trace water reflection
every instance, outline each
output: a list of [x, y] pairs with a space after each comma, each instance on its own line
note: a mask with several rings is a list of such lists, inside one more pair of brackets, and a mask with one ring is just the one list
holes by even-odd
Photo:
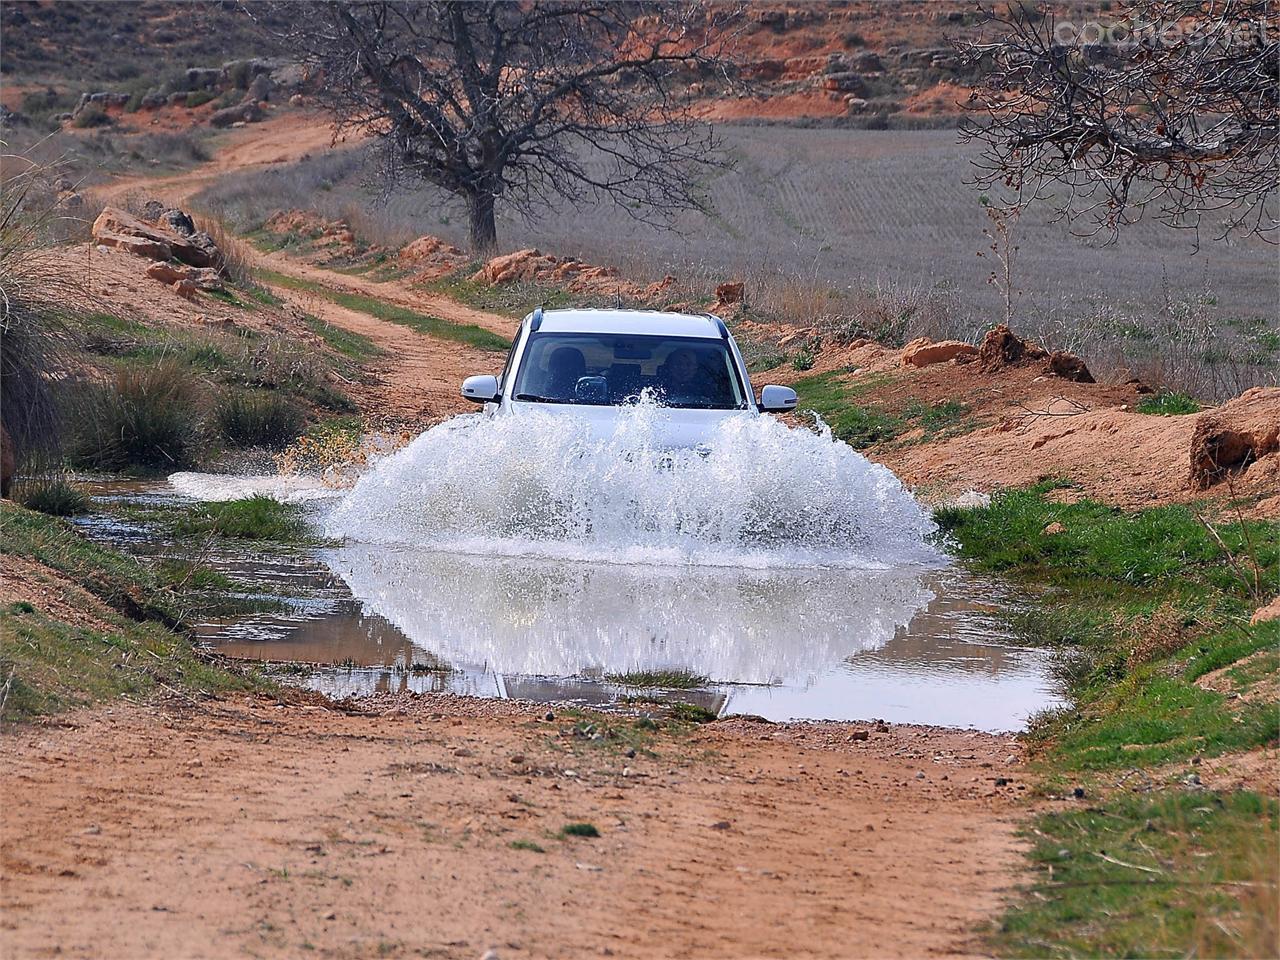
[[471, 557], [355, 544], [323, 555], [331, 575], [326, 589], [287, 615], [269, 614], [202, 627], [201, 634], [229, 655], [341, 664], [311, 677], [311, 686], [337, 696], [384, 690], [440, 691], [603, 705], [627, 691], [603, 679], [609, 674], [662, 669], [683, 670], [712, 678], [708, 689], [679, 695], [712, 710], [760, 714], [772, 718], [871, 718], [1006, 730], [1020, 728], [1029, 714], [1054, 702], [1044, 654], [1011, 645], [996, 621], [992, 587], [954, 570], [751, 570], [699, 567], [652, 567]]

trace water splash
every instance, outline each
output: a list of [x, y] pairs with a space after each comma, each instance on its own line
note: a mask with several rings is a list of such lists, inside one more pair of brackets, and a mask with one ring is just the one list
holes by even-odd
[[934, 526], [895, 476], [831, 437], [830, 431], [792, 430], [771, 417], [745, 414], [725, 417], [710, 431], [702, 450], [664, 448], [671, 413], [651, 402], [620, 408], [612, 431], [601, 437], [598, 424], [572, 410], [529, 411], [517, 416], [460, 416], [430, 430], [371, 469], [323, 519], [326, 535], [363, 543], [400, 544], [455, 553], [615, 562], [753, 567], [802, 566], [884, 567], [937, 560], [926, 540]]

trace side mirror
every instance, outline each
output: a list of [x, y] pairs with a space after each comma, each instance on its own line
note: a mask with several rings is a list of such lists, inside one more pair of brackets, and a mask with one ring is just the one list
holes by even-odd
[[780, 413], [794, 410], [798, 403], [798, 398], [796, 392], [788, 387], [777, 385], [766, 385], [761, 389], [759, 408], [762, 412]]
[[461, 386], [461, 395], [465, 398], [477, 403], [497, 402], [500, 398], [500, 391], [496, 377], [491, 375], [479, 375], [466, 378]]

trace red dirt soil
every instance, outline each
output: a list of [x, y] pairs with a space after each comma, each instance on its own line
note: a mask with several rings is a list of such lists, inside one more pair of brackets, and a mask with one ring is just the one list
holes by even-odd
[[[851, 742], [849, 725], [720, 722], [685, 733], [663, 731], [634, 759], [571, 735], [572, 721], [547, 722], [516, 704], [441, 697], [380, 704], [383, 715], [350, 716], [324, 708], [250, 699], [158, 708], [123, 705], [10, 731], [0, 742], [0, 793], [22, 806], [0, 826], [4, 877], [0, 947], [5, 956], [138, 957], [294, 957], [311, 948], [328, 957], [429, 956], [474, 959], [492, 948], [501, 957], [907, 957], [968, 955], [979, 950], [968, 931], [994, 912], [1016, 876], [1020, 848], [1012, 822], [1025, 786], [1011, 740], [979, 733], [903, 727]], [[599, 839], [556, 837], [569, 822], [592, 822]], [[512, 848], [514, 840], [537, 843], [546, 853]]]

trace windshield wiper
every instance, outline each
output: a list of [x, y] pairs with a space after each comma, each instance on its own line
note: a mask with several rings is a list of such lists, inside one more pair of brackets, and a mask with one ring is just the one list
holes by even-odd
[[576, 402], [568, 399], [546, 397], [534, 394], [524, 393], [513, 396], [514, 401], [568, 404]]

